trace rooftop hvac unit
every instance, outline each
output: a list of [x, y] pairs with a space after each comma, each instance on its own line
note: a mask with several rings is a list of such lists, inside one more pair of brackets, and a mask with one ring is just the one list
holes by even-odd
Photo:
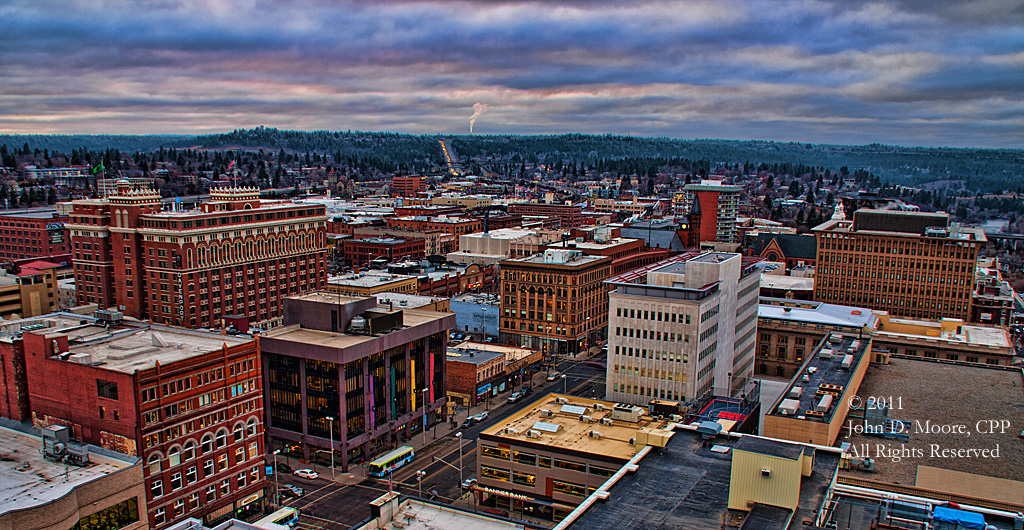
[[791, 399], [798, 399], [801, 397], [803, 389], [802, 387], [792, 387], [789, 393], [788, 397]]
[[802, 382], [807, 383], [811, 382], [810, 381], [810, 377], [808, 374], [804, 374], [802, 378]]
[[856, 351], [860, 346], [860, 342], [859, 340], [855, 340], [850, 344], [849, 349], [851, 351]]
[[763, 468], [762, 467], [761, 472], [762, 477], [769, 478], [770, 478], [771, 474], [771, 470], [767, 468]]
[[819, 357], [823, 359], [831, 359], [833, 356], [833, 350], [829, 348], [822, 348], [824, 349], [820, 350]]
[[599, 431], [592, 430], [587, 433], [590, 438], [599, 439], [603, 438], [603, 433], [599, 432]]
[[793, 399], [784, 399], [778, 408], [779, 413], [783, 415], [795, 415], [800, 405], [800, 401]]
[[596, 410], [600, 411], [602, 410], [606, 410], [607, 408], [604, 404], [600, 403], [595, 403], [593, 408]]
[[824, 413], [828, 411], [832, 405], [833, 399], [833, 394], [825, 394], [818, 403], [816, 407], [816, 411]]
[[531, 429], [526, 431], [526, 436], [529, 438], [540, 439], [541, 435], [540, 431], [539, 431]]
[[601, 424], [606, 425], [610, 425], [614, 424], [612, 419], [608, 417], [603, 417], [605, 418], [601, 418]]
[[68, 359], [69, 361], [81, 364], [92, 364], [92, 358], [91, 354], [83, 353], [71, 354]]
[[678, 414], [672, 414], [674, 415], [670, 415], [670, 420], [677, 423], [682, 421], [682, 416]]
[[809, 374], [814, 374], [818, 369], [817, 367], [813, 366], [807, 368], [808, 375]]
[[550, 417], [554, 414], [551, 410], [547, 409], [541, 409], [540, 412], [541, 416], [546, 417]]
[[556, 403], [560, 404], [564, 404], [568, 403], [568, 399], [564, 397], [556, 397]]
[[841, 365], [843, 369], [848, 369], [852, 366], [853, 360], [853, 355], [845, 355], [842, 362], [842, 365]]
[[361, 330], [365, 327], [366, 323], [366, 319], [361, 316], [356, 316], [351, 319], [350, 324], [350, 328], [357, 330]]
[[512, 427], [508, 427], [504, 430], [509, 434], [518, 435], [519, 433], [520, 432], [516, 429]]
[[94, 317], [98, 322], [106, 324], [120, 324], [123, 320], [123, 313], [119, 311], [107, 310], [100, 309], [94, 312]]
[[629, 438], [628, 443], [630, 445], [635, 445], [636, 443], [636, 439], [635, 437], [633, 438]]
[[89, 454], [87, 445], [75, 442], [70, 440], [70, 431], [64, 426], [52, 425], [42, 430], [42, 437], [44, 457], [53, 461], [82, 466], [89, 464]]
[[578, 419], [582, 422], [591, 423], [595, 422], [594, 418], [592, 416], [586, 415], [580, 415]]

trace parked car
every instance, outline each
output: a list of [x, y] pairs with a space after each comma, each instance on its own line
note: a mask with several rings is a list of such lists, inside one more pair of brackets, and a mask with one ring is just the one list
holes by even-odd
[[554, 372], [550, 374], [545, 378], [548, 382], [557, 380], [560, 376], [561, 375], [557, 372]]
[[477, 484], [477, 479], [473, 478], [468, 478], [461, 483], [461, 488], [467, 490], [471, 488]]
[[508, 402], [510, 403], [514, 403], [518, 402], [521, 398], [523, 398], [525, 394], [521, 391], [514, 391], [508, 398]]
[[465, 420], [462, 424], [460, 428], [465, 429], [469, 428], [473, 426], [477, 423], [475, 419], [471, 417]]
[[532, 394], [532, 387], [527, 387], [522, 390], [523, 394], [524, 397]]
[[488, 412], [484, 411], [472, 417], [477, 422], [481, 422], [485, 420], [488, 416]]
[[294, 475], [305, 479], [314, 480], [318, 478], [318, 473], [310, 469], [301, 469], [294, 471]]
[[292, 469], [288, 464], [282, 463], [278, 463], [276, 466], [277, 472], [282, 473], [292, 473]]

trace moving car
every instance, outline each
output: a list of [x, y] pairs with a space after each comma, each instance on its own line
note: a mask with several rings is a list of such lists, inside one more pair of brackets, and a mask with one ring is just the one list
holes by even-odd
[[471, 417], [465, 420], [462, 424], [460, 428], [465, 429], [469, 428], [473, 426], [477, 423], [475, 419]]
[[484, 411], [472, 417], [477, 422], [481, 422], [485, 420], [488, 416], [488, 412]]
[[283, 463], [278, 463], [276, 466], [277, 471], [280, 473], [290, 473], [293, 471], [291, 467], [287, 464]]
[[291, 484], [283, 484], [279, 489], [279, 493], [283, 496], [300, 497], [304, 495], [304, 489], [298, 486]]
[[477, 481], [477, 479], [473, 478], [468, 478], [461, 483], [461, 488], [467, 490], [471, 488], [476, 485]]
[[522, 391], [514, 391], [508, 398], [508, 402], [511, 403], [515, 403], [525, 396], [525, 393]]
[[301, 469], [294, 471], [294, 475], [305, 479], [314, 480], [318, 478], [318, 473], [310, 469]]
[[552, 372], [554, 373], [549, 374], [546, 378], [547, 381], [553, 381], [557, 380], [560, 376], [560, 374], [556, 372]]

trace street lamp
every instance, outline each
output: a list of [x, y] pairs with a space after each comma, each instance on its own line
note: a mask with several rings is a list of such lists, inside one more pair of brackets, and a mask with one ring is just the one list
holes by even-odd
[[462, 453], [462, 443], [463, 433], [458, 431], [455, 435], [459, 441], [459, 475], [460, 489], [463, 482], [463, 476]]
[[325, 418], [330, 422], [330, 429], [329, 433], [330, 439], [331, 464], [332, 472], [332, 481], [336, 480], [335, 479], [335, 467], [334, 458], [333, 435], [333, 426], [334, 416], [329, 416]]
[[423, 497], [422, 492], [422, 483], [423, 477], [427, 474], [422, 470], [417, 470], [415, 474], [416, 474], [418, 483], [418, 487], [419, 497], [421, 498]]
[[563, 373], [560, 378], [563, 380], [563, 394], [567, 394], [567, 375]]
[[275, 492], [275, 504], [280, 507], [280, 494], [278, 478], [279, 470], [277, 464], [277, 456], [280, 452], [280, 449], [273, 451], [274, 461], [274, 468]]

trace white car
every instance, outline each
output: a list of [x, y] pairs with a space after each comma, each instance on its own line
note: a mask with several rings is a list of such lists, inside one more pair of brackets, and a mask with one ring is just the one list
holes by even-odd
[[473, 416], [473, 419], [477, 422], [481, 422], [487, 418], [488, 417], [488, 413], [489, 412], [485, 411]]
[[319, 475], [317, 472], [310, 469], [297, 469], [293, 474], [299, 477], [311, 480], [317, 479]]

